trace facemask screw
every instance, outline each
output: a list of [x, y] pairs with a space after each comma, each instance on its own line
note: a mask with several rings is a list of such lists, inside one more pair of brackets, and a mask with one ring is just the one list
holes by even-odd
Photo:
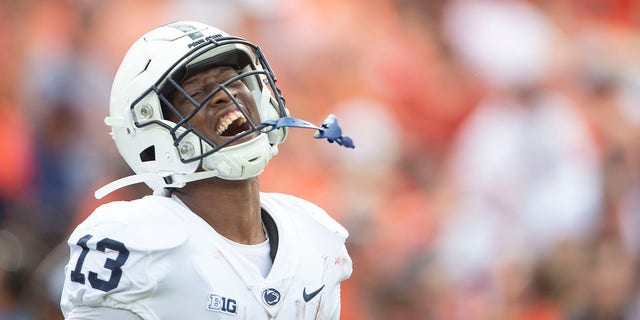
[[140, 106], [138, 112], [142, 119], [145, 120], [151, 118], [153, 115], [153, 110], [151, 106], [147, 104], [142, 104], [144, 105]]
[[190, 157], [194, 155], [195, 149], [192, 143], [188, 142], [185, 142], [179, 146], [179, 150], [180, 154], [184, 157]]

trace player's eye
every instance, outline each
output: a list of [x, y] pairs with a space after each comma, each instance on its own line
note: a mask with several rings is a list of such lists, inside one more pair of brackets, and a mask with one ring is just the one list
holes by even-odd
[[197, 91], [189, 92], [188, 92], [191, 97], [198, 101], [198, 98], [202, 98], [204, 96], [204, 92], [201, 90], [195, 90]]
[[[197, 103], [201, 103], [202, 101], [206, 95], [203, 89], [201, 88], [185, 88], [185, 93], [192, 99]], [[183, 104], [185, 103], [192, 104], [186, 96], [182, 96], [181, 98], [180, 96], [180, 103]]]

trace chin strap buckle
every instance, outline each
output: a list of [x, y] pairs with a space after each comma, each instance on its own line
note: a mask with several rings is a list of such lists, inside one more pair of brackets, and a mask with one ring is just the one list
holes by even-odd
[[329, 143], [334, 143], [347, 148], [355, 148], [353, 141], [350, 137], [342, 135], [342, 130], [338, 123], [335, 115], [331, 114], [323, 121], [320, 127], [314, 125], [307, 121], [291, 117], [283, 117], [276, 120], [269, 120], [262, 123], [263, 127], [269, 127], [266, 132], [286, 127], [305, 128], [319, 130], [314, 134], [314, 138], [319, 139], [326, 139]]

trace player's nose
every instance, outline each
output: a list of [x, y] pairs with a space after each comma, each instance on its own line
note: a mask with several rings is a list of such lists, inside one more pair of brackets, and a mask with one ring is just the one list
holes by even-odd
[[206, 105], [213, 107], [223, 107], [228, 105], [232, 103], [237, 97], [237, 93], [235, 90], [226, 88], [221, 86], [219, 90], [210, 98]]

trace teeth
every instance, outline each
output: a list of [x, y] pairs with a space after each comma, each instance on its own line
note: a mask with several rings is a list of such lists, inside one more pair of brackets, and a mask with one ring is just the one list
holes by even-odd
[[234, 121], [238, 120], [240, 125], [247, 121], [244, 116], [240, 111], [235, 111], [223, 116], [219, 121], [219, 123], [216, 129], [216, 134], [221, 135]]

